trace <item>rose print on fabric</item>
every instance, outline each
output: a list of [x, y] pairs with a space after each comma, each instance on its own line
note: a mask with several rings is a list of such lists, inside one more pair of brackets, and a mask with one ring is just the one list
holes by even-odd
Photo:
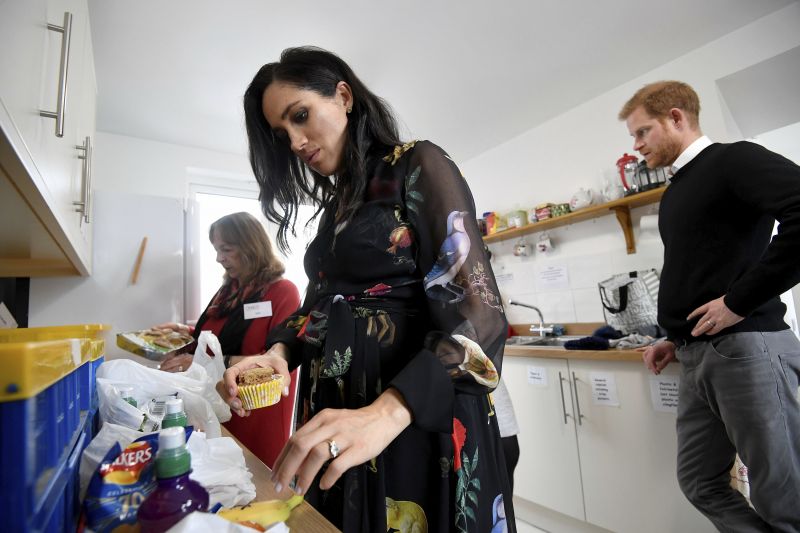
[[453, 467], [456, 472], [461, 468], [461, 461], [460, 457], [462, 448], [466, 438], [466, 430], [463, 424], [458, 418], [453, 418], [453, 431], [451, 438], [453, 442], [454, 450]]
[[391, 286], [383, 283], [379, 283], [363, 291], [365, 295], [372, 297], [380, 296], [385, 295], [390, 293], [392, 288]]
[[323, 369], [322, 376], [328, 378], [341, 376], [345, 374], [349, 368], [352, 358], [352, 351], [349, 345], [342, 354], [338, 350], [334, 350], [333, 363], [327, 368]]
[[456, 511], [455, 524], [459, 531], [464, 532], [468, 531], [468, 521], [476, 522], [475, 509], [478, 505], [478, 498], [477, 494], [480, 490], [480, 479], [471, 477], [477, 469], [479, 456], [477, 446], [471, 462], [465, 451], [462, 451], [462, 467], [457, 473], [458, 479], [456, 489]]
[[420, 192], [416, 190], [416, 183], [421, 171], [421, 167], [417, 166], [405, 179], [405, 187], [406, 205], [408, 209], [418, 215], [419, 215], [418, 203], [422, 203], [424, 200], [424, 196]]
[[461, 267], [467, 259], [471, 246], [470, 238], [465, 230], [464, 219], [469, 213], [465, 211], [452, 211], [447, 217], [447, 235], [440, 248], [436, 262], [430, 272], [425, 276], [424, 283], [425, 291], [429, 298], [448, 303], [455, 303], [464, 299], [466, 290], [454, 281]]
[[478, 498], [477, 493], [480, 489], [480, 479], [471, 477], [477, 469], [479, 458], [477, 446], [471, 461], [463, 447], [466, 440], [466, 429], [463, 424], [458, 418], [453, 418], [453, 432], [451, 436], [453, 441], [454, 451], [453, 469], [457, 476], [456, 495], [456, 508], [455, 525], [458, 531], [465, 532], [468, 528], [468, 521], [477, 521], [473, 508], [478, 506]]
[[389, 240], [391, 245], [386, 251], [393, 254], [397, 253], [397, 247], [406, 248], [412, 244], [413, 240], [412, 233], [407, 225], [401, 225], [394, 229], [389, 236]]

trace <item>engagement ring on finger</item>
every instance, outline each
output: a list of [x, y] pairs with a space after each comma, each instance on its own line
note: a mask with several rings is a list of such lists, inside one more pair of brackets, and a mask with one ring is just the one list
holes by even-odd
[[716, 323], [715, 322], [711, 320], [707, 320], [707, 324], [709, 324], [712, 328], [715, 327]]
[[328, 440], [329, 451], [331, 455], [332, 458], [334, 459], [338, 456], [340, 452], [339, 448], [334, 440]]

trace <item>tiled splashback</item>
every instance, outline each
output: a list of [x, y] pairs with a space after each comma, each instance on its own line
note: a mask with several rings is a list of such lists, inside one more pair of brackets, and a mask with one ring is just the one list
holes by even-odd
[[[622, 231], [613, 215], [547, 231], [554, 248], [550, 253], [541, 253], [534, 249], [541, 233], [532, 233], [523, 238], [529, 245], [530, 255], [526, 257], [513, 256], [513, 249], [520, 239], [511, 239], [489, 244], [493, 255], [492, 265], [500, 290], [509, 323], [534, 323], [539, 321], [535, 311], [521, 307], [508, 305], [509, 298], [540, 307], [546, 323], [604, 322], [597, 284], [614, 274], [636, 270], [655, 268], [660, 272], [663, 262], [663, 246], [656, 231], [647, 229], [643, 233], [639, 226], [639, 216], [652, 213], [654, 209], [642, 208], [633, 211], [633, 223], [637, 250], [635, 254], [627, 255]], [[541, 273], [546, 270], [556, 274], [548, 280]]]

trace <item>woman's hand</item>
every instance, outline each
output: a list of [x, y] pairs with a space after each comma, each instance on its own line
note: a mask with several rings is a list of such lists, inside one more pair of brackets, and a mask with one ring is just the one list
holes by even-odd
[[193, 359], [193, 354], [185, 353], [175, 355], [166, 359], [159, 365], [159, 369], [168, 372], [182, 372], [188, 370], [192, 363]]
[[283, 375], [284, 383], [283, 397], [288, 396], [289, 387], [291, 379], [288, 367], [288, 349], [284, 343], [276, 343], [265, 353], [261, 355], [243, 357], [241, 361], [228, 368], [223, 375], [223, 380], [217, 384], [217, 390], [220, 395], [236, 414], [243, 417], [249, 415], [249, 411], [244, 410], [238, 395], [237, 377], [244, 371], [253, 368], [271, 368], [277, 373]]
[[162, 330], [170, 330], [179, 333], [187, 335], [192, 335], [192, 329], [189, 325], [173, 322], [167, 322], [152, 327], [151, 329]]
[[[373, 404], [356, 410], [340, 409], [325, 409], [296, 431], [286, 444], [276, 461], [272, 477], [277, 492], [281, 492], [296, 475], [295, 493], [302, 494], [307, 490], [317, 474], [326, 462], [333, 459], [320, 481], [320, 488], [327, 491], [347, 469], [366, 462], [380, 454], [411, 422], [411, 414], [401, 394], [395, 388], [389, 388]], [[332, 458], [333, 441], [338, 449], [337, 456]]]

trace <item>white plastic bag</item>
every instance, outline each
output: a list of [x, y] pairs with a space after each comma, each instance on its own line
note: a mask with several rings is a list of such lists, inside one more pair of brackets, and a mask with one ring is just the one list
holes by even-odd
[[[135, 429], [139, 429], [145, 412], [125, 403], [116, 391], [119, 387], [130, 386], [134, 388], [133, 396], [141, 406], [145, 406], [153, 399], [178, 393], [179, 397], [183, 399], [184, 407], [189, 423], [197, 430], [205, 431], [210, 438], [221, 436], [219, 421], [227, 421], [230, 417], [230, 410], [216, 392], [203, 367], [192, 365], [187, 372], [171, 373], [143, 366], [133, 361], [121, 359], [105, 362], [97, 370], [97, 385], [100, 402], [100, 415], [103, 422], [111, 422]], [[216, 405], [212, 405], [208, 398], [215, 399]], [[214, 408], [224, 406], [224, 410]]]
[[[193, 365], [199, 365], [204, 367], [211, 381], [215, 384], [221, 380], [225, 371], [224, 360], [221, 345], [217, 337], [210, 331], [205, 330], [201, 332], [197, 340], [197, 347], [194, 354]], [[207, 352], [207, 347], [214, 355], [214, 357], [209, 356]]]
[[189, 477], [196, 481], [209, 491], [209, 508], [213, 508], [218, 503], [226, 507], [249, 504], [256, 496], [255, 486], [252, 482], [252, 475], [247, 468], [242, 450], [236, 442], [230, 437], [224, 437], [208, 439], [201, 433], [193, 432], [187, 443], [187, 448], [191, 455], [192, 472]]

